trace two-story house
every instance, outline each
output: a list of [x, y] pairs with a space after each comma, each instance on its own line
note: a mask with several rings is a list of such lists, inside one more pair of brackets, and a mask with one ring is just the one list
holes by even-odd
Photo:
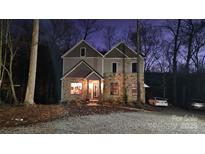
[[140, 70], [137, 69], [137, 53], [133, 50], [123, 43], [118, 44], [104, 55], [98, 51], [84, 40], [82, 40], [69, 50], [62, 56], [63, 60], [63, 72], [61, 94], [61, 101], [78, 100], [87, 100], [96, 101], [101, 100], [106, 101], [119, 102], [117, 103], [123, 102], [126, 96], [128, 102], [137, 101], [137, 73], [140, 73], [140, 77], [141, 97], [143, 102], [145, 100], [144, 79], [144, 60], [142, 55], [140, 55]]

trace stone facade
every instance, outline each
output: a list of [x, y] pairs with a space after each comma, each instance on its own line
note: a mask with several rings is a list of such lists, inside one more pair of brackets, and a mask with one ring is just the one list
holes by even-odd
[[[125, 100], [125, 96], [126, 96], [127, 103], [132, 102], [137, 100], [137, 92], [135, 93], [133, 93], [134, 89], [133, 85], [137, 85], [137, 78], [137, 74], [130, 73], [123, 76], [123, 74], [121, 73], [104, 73], [104, 81], [102, 89], [102, 95], [100, 98], [104, 101], [108, 101], [114, 103], [123, 103]], [[62, 89], [63, 87], [62, 94], [62, 101], [79, 100], [87, 100], [88, 98], [88, 81], [87, 79], [79, 78], [75, 78], [67, 77], [62, 80]], [[71, 83], [77, 83], [80, 82], [82, 83], [82, 94], [71, 94]], [[145, 102], [145, 98], [144, 79], [144, 74], [141, 74], [140, 85], [141, 83], [141, 97], [143, 102]], [[118, 88], [118, 94], [116, 95], [111, 95], [111, 83], [117, 83], [119, 87]], [[135, 87], [137, 91], [137, 86]], [[124, 79], [124, 83], [123, 81]]]
[[[125, 100], [125, 98], [129, 104], [129, 102], [137, 101], [137, 74], [132, 73], [128, 73], [124, 75], [121, 73], [104, 73], [104, 90], [103, 97], [104, 101], [107, 101], [115, 103], [115, 102], [119, 103], [123, 103]], [[140, 80], [141, 88], [141, 97], [143, 102], [145, 102], [145, 98], [144, 79], [144, 74], [141, 74]], [[116, 95], [111, 95], [111, 83], [118, 83], [119, 89], [119, 93]], [[133, 88], [136, 88], [136, 93], [133, 93]], [[126, 95], [126, 98], [125, 97]]]
[[[90, 99], [90, 95], [88, 89], [88, 84], [90, 80], [89, 79], [79, 78], [75, 78], [67, 77], [62, 80], [62, 88], [61, 92], [62, 90], [61, 96], [62, 100], [60, 101], [65, 101], [78, 100], [78, 101], [82, 100], [86, 101], [86, 100]], [[71, 83], [80, 83], [78, 82], [82, 83], [82, 94], [71, 94]], [[101, 83], [103, 83], [103, 80], [99, 80], [99, 92], [102, 93], [103, 89], [103, 86], [101, 89]], [[101, 94], [100, 95], [98, 98], [99, 101], [103, 99], [102, 98]]]
[[[141, 97], [142, 101], [145, 102], [144, 75], [144, 59], [141, 54], [139, 61], [138, 61], [136, 52], [128, 47], [123, 43], [119, 43], [114, 49], [109, 51], [104, 55], [103, 55], [95, 49], [89, 45], [86, 41], [82, 40], [62, 56], [63, 60], [63, 72], [61, 92], [61, 101], [78, 100], [99, 100], [108, 101], [114, 103], [123, 103], [126, 101], [129, 103], [137, 100], [137, 73], [132, 72], [136, 72], [140, 73]], [[80, 81], [82, 84], [82, 90], [80, 94], [71, 94], [71, 83], [79, 83]], [[139, 63], [139, 70], [133, 71], [134, 66], [133, 63]], [[81, 56], [81, 48], [86, 48], [86, 56]], [[97, 82], [94, 81], [99, 81], [99, 92], [96, 89]], [[116, 66], [116, 71], [113, 71], [114, 66]], [[78, 89], [74, 88], [76, 91], [80, 91]], [[116, 65], [112, 65], [115, 63]], [[118, 73], [112, 73], [116, 72]]]
[[[62, 82], [62, 97], [61, 95], [62, 101], [78, 100], [86, 100], [87, 94], [87, 80], [82, 78], [75, 78], [67, 77], [63, 79]], [[82, 83], [82, 94], [71, 94], [71, 83], [77, 83], [80, 82]]]

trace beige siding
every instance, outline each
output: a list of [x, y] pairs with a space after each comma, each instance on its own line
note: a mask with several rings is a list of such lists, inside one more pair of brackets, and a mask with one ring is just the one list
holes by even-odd
[[[115, 58], [105, 58], [104, 61], [104, 72], [107, 73], [112, 73], [112, 63], [115, 62], [117, 63], [117, 71], [118, 73], [122, 73], [123, 72], [123, 59]], [[133, 63], [138, 61], [136, 59], [132, 59], [128, 58], [130, 59], [126, 59], [124, 60], [125, 62], [125, 73], [132, 73], [131, 70], [132, 72], [131, 68], [132, 64]], [[143, 64], [143, 61], [140, 61], [141, 69], [140, 68], [140, 73], [143, 73], [144, 71], [143, 66], [142, 68]]]
[[123, 58], [127, 56], [125, 55], [118, 50], [118, 49], [115, 48], [113, 49], [106, 55], [104, 56], [107, 58]]
[[102, 57], [89, 58], [85, 57], [85, 58], [80, 57], [70, 58], [65, 57], [63, 60], [63, 74], [64, 74], [70, 70], [72, 68], [79, 62], [82, 60], [83, 60], [87, 63], [92, 67], [100, 74], [102, 75], [103, 74], [102, 71]]
[[86, 57], [102, 57], [102, 55], [92, 47], [85, 42], [83, 40], [79, 45], [74, 48], [68, 53], [67, 53], [65, 57], [80, 57], [80, 48], [86, 48]]

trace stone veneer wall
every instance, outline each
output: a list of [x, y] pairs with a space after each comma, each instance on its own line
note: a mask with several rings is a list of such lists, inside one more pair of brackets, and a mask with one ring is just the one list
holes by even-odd
[[[135, 96], [132, 95], [132, 84], [137, 84], [137, 74], [130, 73], [124, 74], [125, 82], [123, 86], [123, 74], [121, 73], [104, 73], [104, 92], [103, 97], [104, 101], [109, 101], [115, 103], [123, 103], [124, 99], [123, 101], [124, 94], [123, 93], [123, 88], [127, 88], [126, 89], [127, 98], [128, 102], [136, 101], [137, 99], [137, 95]], [[119, 87], [119, 94], [117, 95], [110, 95], [110, 84], [113, 83], [118, 83]], [[141, 83], [140, 81], [141, 87], [141, 92], [142, 90], [141, 97], [143, 102], [145, 102], [145, 97], [144, 80], [144, 74], [141, 74]]]
[[[87, 80], [86, 80], [82, 78], [73, 78], [67, 77], [63, 79], [62, 82], [62, 92], [61, 101], [77, 100], [86, 100], [87, 92]], [[83, 90], [82, 95], [72, 95], [70, 94], [71, 88], [71, 83], [75, 83], [79, 82], [80, 80], [82, 83], [82, 88]]]
[[[103, 98], [101, 98], [105, 101], [109, 101], [115, 103], [123, 103], [124, 99], [123, 101], [123, 74], [121, 73], [104, 73], [104, 79]], [[87, 80], [82, 78], [73, 78], [67, 77], [62, 80], [62, 92], [61, 101], [78, 100], [86, 100], [87, 94]], [[132, 85], [133, 83], [137, 83], [137, 74], [129, 73], [131, 74], [125, 74], [125, 85], [127, 96], [128, 103], [129, 102], [136, 101], [137, 99], [137, 95], [135, 96], [132, 95]], [[71, 83], [79, 82], [80, 80], [83, 84], [83, 91], [82, 95], [72, 95], [70, 94], [71, 88]], [[118, 83], [119, 87], [119, 94], [117, 95], [110, 95], [110, 84], [113, 83]], [[145, 102], [145, 98], [144, 79], [144, 74], [142, 74], [141, 77], [141, 92], [142, 90], [141, 97], [143, 101], [144, 102]]]

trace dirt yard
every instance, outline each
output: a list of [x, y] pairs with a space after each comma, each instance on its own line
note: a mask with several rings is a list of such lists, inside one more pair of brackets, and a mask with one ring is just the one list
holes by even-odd
[[107, 114], [115, 112], [129, 112], [134, 110], [125, 109], [121, 109], [116, 107], [109, 106], [111, 107], [105, 106], [97, 106], [77, 105], [74, 103], [72, 103], [68, 105], [37, 105], [28, 107], [24, 106], [0, 106], [0, 128], [7, 127], [26, 126], [37, 123], [42, 122], [46, 122], [61, 118], [66, 116], [69, 117], [73, 117], [86, 115], [103, 114]]
[[173, 107], [165, 108], [158, 108], [152, 111], [132, 109], [128, 108], [109, 107], [103, 106], [90, 106], [84, 105], [78, 106], [70, 104], [69, 106], [62, 106], [58, 105], [50, 106], [38, 106], [30, 108], [21, 107], [7, 108], [1, 109], [0, 114], [1, 120], [1, 124], [0, 133], [11, 133], [29, 134], [33, 133], [38, 134], [60, 134], [64, 133], [79, 134], [89, 133], [90, 134], [114, 134], [118, 133], [122, 134], [127, 133], [137, 134], [144, 133], [148, 134], [153, 133], [160, 134], [164, 133], [169, 134], [178, 133], [182, 134], [184, 133], [188, 134], [193, 133], [205, 133], [205, 114], [194, 113]]
[[23, 126], [10, 128], [6, 128], [0, 129], [0, 133], [14, 133], [18, 134], [18, 133], [22, 134], [26, 133], [31, 134], [31, 133], [38, 134], [68, 134], [66, 133], [73, 134], [131, 134], [162, 134], [166, 133], [167, 134], [179, 133], [182, 134], [186, 133], [190, 134], [191, 133], [205, 133], [205, 121], [201, 120], [194, 116], [185, 116], [169, 115], [162, 114], [158, 112], [146, 112], [140, 111], [138, 112], [122, 112], [100, 115], [91, 115], [76, 117], [65, 117], [61, 119], [54, 120], [50, 122], [36, 124], [25, 127]]

